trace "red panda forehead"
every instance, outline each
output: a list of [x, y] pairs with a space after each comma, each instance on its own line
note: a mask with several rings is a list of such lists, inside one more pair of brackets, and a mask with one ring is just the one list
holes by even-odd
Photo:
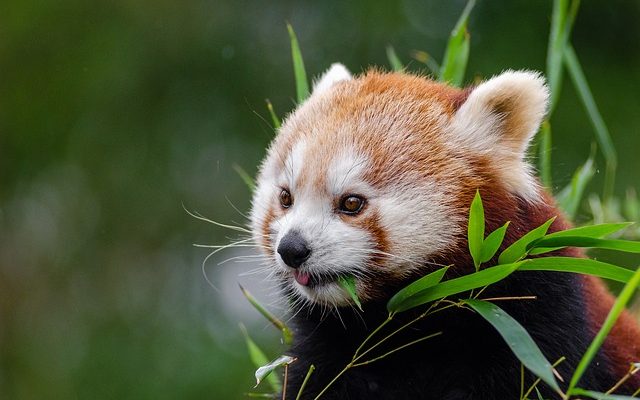
[[[284, 125], [275, 147], [280, 159], [280, 169], [292, 168], [284, 164], [299, 159], [300, 169], [297, 179], [299, 185], [312, 185], [317, 190], [331, 187], [326, 180], [333, 175], [338, 176], [340, 172], [331, 168], [351, 168], [355, 165], [366, 164], [366, 168], [359, 168], [362, 174], [359, 178], [373, 186], [383, 187], [409, 179], [419, 179], [425, 177], [435, 177], [441, 180], [456, 179], [463, 181], [468, 172], [459, 154], [455, 153], [444, 132], [456, 110], [468, 95], [468, 91], [457, 89], [420, 77], [402, 74], [385, 74], [370, 72], [354, 80], [342, 83], [325, 95], [313, 96], [294, 113]], [[355, 160], [349, 165], [349, 157]], [[295, 157], [290, 156], [297, 150]]]

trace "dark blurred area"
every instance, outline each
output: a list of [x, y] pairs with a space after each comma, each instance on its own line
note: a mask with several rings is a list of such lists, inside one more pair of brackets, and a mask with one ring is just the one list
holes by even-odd
[[[408, 55], [414, 50], [425, 50], [439, 59], [464, 1], [364, 1], [342, 2], [162, 0], [61, 1], [11, 0], [0, 2], [0, 399], [237, 399], [252, 388], [254, 373], [237, 323], [247, 323], [255, 340], [275, 356], [279, 350], [277, 334], [243, 299], [235, 282], [244, 283], [269, 305], [275, 300], [254, 276], [238, 276], [251, 267], [224, 260], [243, 253], [230, 249], [209, 260], [204, 269], [216, 288], [207, 284], [200, 265], [211, 249], [194, 248], [191, 243], [225, 244], [239, 235], [188, 216], [183, 207], [223, 223], [245, 223], [251, 194], [233, 168], [235, 163], [253, 174], [273, 134], [264, 102], [269, 97], [280, 117], [293, 109], [295, 93], [286, 21], [296, 29], [309, 75], [315, 76], [338, 60], [357, 73], [373, 65], [387, 67], [385, 48], [390, 43], [413, 72], [425, 69]], [[572, 41], [619, 153], [617, 194], [639, 183], [640, 172], [640, 1], [584, 1], [578, 16]], [[467, 82], [510, 68], [544, 69], [552, 2], [512, 1], [478, 1], [470, 19], [471, 51]], [[595, 136], [568, 77], [553, 120], [554, 176], [557, 187], [566, 185], [576, 167], [586, 160]], [[599, 173], [590, 189], [599, 191], [602, 179]]]

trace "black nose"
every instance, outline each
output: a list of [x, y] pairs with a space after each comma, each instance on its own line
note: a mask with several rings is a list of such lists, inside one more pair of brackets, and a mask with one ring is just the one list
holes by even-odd
[[277, 251], [280, 255], [283, 261], [289, 266], [293, 268], [298, 268], [302, 263], [308, 259], [311, 253], [311, 249], [309, 248], [307, 243], [299, 233], [295, 231], [290, 231], [282, 238], [278, 247]]

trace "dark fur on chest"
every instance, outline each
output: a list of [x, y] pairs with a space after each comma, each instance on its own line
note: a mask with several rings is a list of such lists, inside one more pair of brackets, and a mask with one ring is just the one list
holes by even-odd
[[[519, 399], [521, 389], [520, 378], [521, 365], [496, 331], [483, 319], [471, 311], [461, 308], [454, 308], [438, 314], [428, 316], [366, 356], [361, 361], [373, 358], [401, 345], [430, 334], [441, 331], [441, 335], [404, 349], [371, 364], [352, 368], [339, 378], [321, 398], [326, 399]], [[503, 301], [498, 304], [525, 327], [551, 363], [563, 356], [567, 359], [557, 369], [567, 382], [592, 338], [587, 327], [578, 275], [556, 273], [518, 272], [486, 292], [486, 297], [537, 295], [537, 300]], [[368, 334], [387, 317], [384, 304], [370, 304], [363, 313], [348, 309], [340, 310], [340, 318], [333, 314], [321, 318], [318, 312], [298, 316], [295, 321], [296, 342], [288, 353], [299, 359], [289, 367], [288, 398], [294, 399], [310, 364], [314, 364], [316, 369], [303, 393], [302, 399], [313, 399], [350, 361], [356, 349]], [[607, 375], [608, 369], [604, 360], [598, 357], [581, 382], [582, 387], [605, 391], [615, 383], [615, 379]], [[409, 312], [397, 316], [377, 338], [381, 338], [417, 315]], [[539, 388], [546, 398], [559, 398], [545, 385], [540, 383]], [[525, 371], [525, 392], [536, 378]]]

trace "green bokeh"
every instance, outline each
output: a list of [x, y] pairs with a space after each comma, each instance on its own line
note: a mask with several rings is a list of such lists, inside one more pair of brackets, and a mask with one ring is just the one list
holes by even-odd
[[[15, 399], [240, 398], [252, 386], [252, 369], [233, 312], [225, 308], [224, 291], [211, 288], [202, 276], [201, 263], [208, 251], [191, 247], [192, 243], [225, 244], [229, 232], [187, 216], [182, 206], [222, 222], [243, 221], [233, 206], [244, 212], [249, 208], [249, 192], [232, 168], [237, 163], [252, 175], [272, 135], [264, 100], [268, 97], [281, 117], [292, 109], [295, 92], [285, 20], [295, 27], [310, 75], [316, 75], [338, 60], [357, 73], [371, 65], [386, 66], [385, 46], [391, 44], [405, 63], [412, 49], [425, 50], [439, 58], [464, 1], [342, 1], [310, 2], [118, 0], [66, 1], [9, 0], [0, 3], [0, 398]], [[618, 194], [640, 179], [640, 24], [640, 2], [584, 0], [572, 40], [619, 153]], [[544, 69], [551, 2], [513, 1], [479, 1], [470, 18], [471, 50], [468, 78], [489, 76], [508, 68]], [[554, 119], [554, 180], [560, 187], [568, 182], [574, 169], [587, 158], [594, 134], [567, 78]], [[254, 338], [273, 352], [278, 350], [275, 332], [255, 321]], [[236, 265], [210, 263], [209, 278], [215, 283], [222, 282], [222, 270], [233, 274]], [[599, 190], [602, 174], [598, 174], [591, 189]], [[421, 69], [415, 60], [409, 68]]]

